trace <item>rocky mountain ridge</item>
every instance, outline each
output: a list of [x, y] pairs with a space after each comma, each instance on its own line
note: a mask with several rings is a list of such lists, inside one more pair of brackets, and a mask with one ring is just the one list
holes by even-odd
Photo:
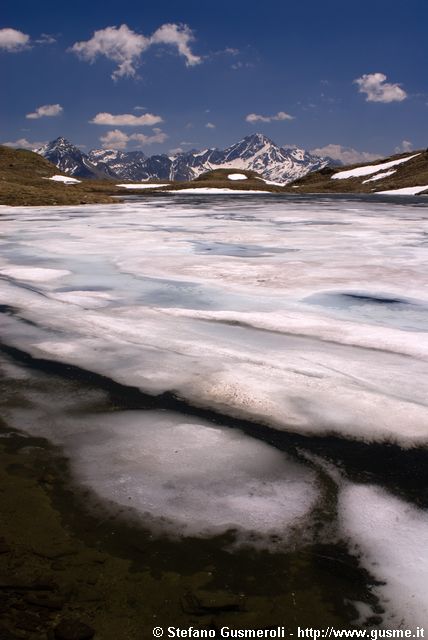
[[333, 164], [331, 159], [318, 157], [302, 149], [280, 147], [263, 134], [252, 134], [223, 150], [215, 148], [184, 152], [173, 155], [162, 154], [147, 156], [141, 151], [132, 151], [128, 152], [110, 149], [104, 150], [95, 149], [86, 154], [64, 138], [60, 137], [35, 151], [53, 163], [66, 174], [77, 177], [104, 178], [108, 177], [137, 182], [157, 179], [162, 180], [189, 181], [210, 170], [232, 168], [256, 171], [266, 180], [281, 184], [286, 184], [302, 177], [311, 172]]

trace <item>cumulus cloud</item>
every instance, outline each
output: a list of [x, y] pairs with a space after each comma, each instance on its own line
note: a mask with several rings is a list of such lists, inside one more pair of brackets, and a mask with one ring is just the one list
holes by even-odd
[[128, 143], [129, 137], [126, 133], [116, 129], [109, 131], [104, 135], [100, 137], [100, 141], [104, 149], [125, 149]]
[[124, 132], [117, 129], [109, 131], [103, 136], [99, 137], [104, 149], [115, 149], [124, 150], [131, 141], [140, 145], [149, 145], [155, 143], [162, 143], [166, 141], [168, 137], [163, 131], [154, 127], [152, 136], [140, 133], [136, 133], [129, 135]]
[[212, 129], [216, 128], [216, 125], [210, 122], [209, 122], [204, 126], [207, 128]]
[[189, 45], [194, 38], [192, 31], [187, 25], [165, 24], [155, 31], [151, 36], [147, 37], [132, 30], [125, 23], [118, 27], [112, 26], [94, 32], [93, 37], [86, 41], [77, 42], [71, 47], [71, 51], [75, 53], [82, 59], [93, 63], [98, 56], [103, 56], [118, 64], [112, 75], [113, 80], [122, 77], [133, 77], [136, 73], [140, 58], [143, 52], [153, 45], [167, 45], [175, 47], [179, 54], [184, 57], [187, 66], [192, 66], [201, 62], [201, 58], [193, 54]]
[[260, 114], [251, 113], [246, 116], [245, 120], [250, 123], [256, 123], [260, 122], [269, 123], [273, 121], [280, 121], [291, 120], [295, 118], [283, 111], [279, 111], [277, 114], [269, 116], [259, 115]]
[[186, 25], [179, 25], [170, 23], [163, 25], [158, 29], [154, 33], [150, 39], [150, 44], [165, 44], [175, 46], [180, 54], [184, 56], [187, 66], [193, 66], [199, 64], [201, 61], [201, 57], [194, 55], [190, 49], [189, 45], [194, 39], [193, 31]]
[[29, 45], [30, 41], [30, 36], [20, 31], [16, 30], [12, 28], [4, 28], [0, 30], [0, 50], [4, 50], [12, 53], [21, 51]]
[[359, 78], [355, 79], [354, 83], [358, 85], [360, 93], [366, 93], [366, 102], [379, 102], [383, 103], [400, 102], [407, 98], [407, 94], [398, 83], [386, 83], [387, 77], [384, 73], [365, 74]]
[[310, 150], [310, 153], [319, 156], [327, 156], [335, 160], [341, 161], [344, 164], [353, 164], [373, 161], [379, 158], [379, 154], [363, 151], [359, 151], [352, 148], [336, 144], [328, 144], [326, 146]]
[[42, 146], [46, 143], [45, 141], [41, 142], [42, 141], [29, 142], [26, 138], [22, 138], [15, 141], [7, 142], [0, 143], [5, 146], [16, 148], [26, 149], [33, 150], [38, 148]]
[[59, 116], [63, 111], [63, 107], [59, 104], [49, 104], [47, 105], [43, 105], [39, 107], [33, 112], [26, 115], [26, 119], [38, 119], [44, 117], [52, 117]]
[[90, 122], [97, 125], [120, 126], [151, 126], [163, 122], [162, 117], [149, 113], [147, 113], [140, 116], [136, 116], [132, 114], [127, 114], [113, 115], [107, 112], [103, 112], [97, 114]]
[[395, 147], [395, 152], [398, 153], [409, 152], [413, 150], [413, 145], [411, 141], [405, 140], [401, 140], [403, 141], [399, 145]]

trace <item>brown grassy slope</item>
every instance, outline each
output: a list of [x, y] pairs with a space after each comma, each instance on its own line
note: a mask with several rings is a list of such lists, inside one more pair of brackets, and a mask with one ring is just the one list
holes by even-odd
[[[287, 185], [284, 190], [295, 193], [350, 193], [354, 192], [363, 193], [374, 193], [379, 191], [397, 189], [407, 187], [428, 185], [428, 149], [404, 154], [395, 155], [385, 159], [369, 163], [361, 163], [333, 169], [327, 167], [316, 172], [311, 173]], [[363, 184], [364, 180], [371, 178], [375, 174], [354, 178], [332, 180], [331, 176], [338, 172], [361, 166], [381, 164], [389, 161], [411, 156], [417, 153], [421, 154], [409, 161], [391, 168], [397, 170], [394, 174], [385, 178]]]
[[[283, 187], [266, 184], [260, 175], [256, 171], [236, 169], [217, 169], [207, 172], [188, 182], [174, 182], [168, 188], [168, 190], [185, 190], [189, 188], [225, 188], [239, 190], [261, 190], [269, 192], [283, 192]], [[247, 180], [229, 180], [227, 175], [235, 173], [243, 174], [247, 176]]]
[[61, 172], [56, 167], [41, 156], [30, 151], [12, 149], [8, 147], [0, 146], [0, 204], [12, 206], [32, 205], [36, 206], [59, 205], [70, 205], [92, 203], [110, 203], [115, 202], [109, 195], [117, 191], [113, 183], [106, 181], [91, 181], [85, 180], [78, 184], [67, 185], [46, 179]]
[[[250, 170], [232, 169], [215, 169], [202, 174], [196, 178], [190, 181], [149, 180], [149, 184], [155, 184], [158, 182], [169, 185], [165, 188], [156, 188], [152, 190], [147, 188], [147, 183], [143, 183], [143, 189], [140, 191], [137, 189], [128, 190], [124, 189], [117, 190], [121, 196], [127, 190], [127, 195], [134, 194], [150, 196], [156, 194], [160, 194], [172, 191], [183, 191], [194, 188], [227, 188], [233, 190], [252, 190], [272, 192], [282, 192], [284, 188], [274, 185], [269, 185], [265, 183], [263, 179], [257, 172]], [[228, 174], [239, 173], [247, 176], [247, 180], [232, 180], [228, 179]]]

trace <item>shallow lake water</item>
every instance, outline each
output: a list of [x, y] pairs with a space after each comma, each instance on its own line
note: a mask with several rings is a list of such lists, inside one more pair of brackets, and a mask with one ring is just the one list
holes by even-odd
[[259, 598], [260, 624], [265, 624], [267, 604], [279, 594], [293, 611], [293, 623], [307, 626], [311, 614], [321, 623], [410, 627], [428, 624], [428, 510], [428, 321], [427, 256], [428, 210], [424, 198], [386, 199], [331, 197], [282, 197], [268, 196], [161, 196], [137, 199], [111, 206], [0, 208], [0, 294], [3, 388], [2, 415], [8, 427], [50, 441], [65, 453], [76, 494], [83, 488], [91, 493], [91, 508], [111, 512], [125, 542], [138, 529], [148, 549], [162, 547], [162, 563], [153, 553], [152, 570], [196, 573], [211, 563], [211, 587]]

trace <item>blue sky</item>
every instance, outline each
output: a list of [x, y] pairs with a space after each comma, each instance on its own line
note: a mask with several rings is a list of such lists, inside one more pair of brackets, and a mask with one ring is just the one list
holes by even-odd
[[428, 3], [424, 0], [375, 0], [352, 3], [335, 0], [297, 2], [284, 0], [203, 2], [194, 0], [146, 2], [74, 1], [70, 3], [13, 1], [3, 0], [0, 18], [0, 72], [3, 91], [0, 106], [0, 141], [30, 146], [63, 135], [86, 149], [96, 147], [141, 148], [149, 154], [182, 148], [224, 147], [251, 133], [263, 132], [280, 145], [297, 145], [307, 149], [328, 150], [349, 161], [427, 146], [428, 94], [428, 47], [427, 43]]

